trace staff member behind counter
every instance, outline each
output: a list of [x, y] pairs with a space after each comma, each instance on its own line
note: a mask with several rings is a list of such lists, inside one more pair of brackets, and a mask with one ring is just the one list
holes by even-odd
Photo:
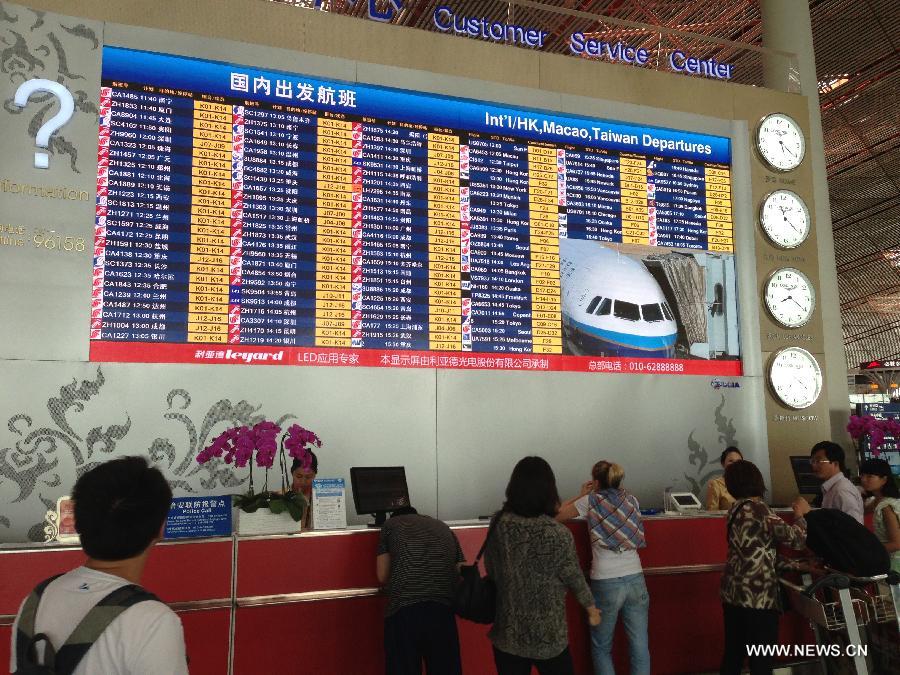
[[[710, 511], [719, 510], [728, 510], [735, 501], [734, 497], [728, 492], [725, 482], [723, 475], [710, 480], [707, 487], [706, 509]], [[744, 459], [738, 447], [729, 446], [720, 454], [720, 462], [724, 471], [730, 464]]]
[[311, 526], [312, 498], [312, 484], [317, 475], [318, 463], [318, 459], [314, 452], [308, 451], [312, 458], [311, 464], [307, 470], [303, 468], [301, 460], [295, 458], [291, 467], [291, 473], [292, 479], [291, 490], [302, 494], [307, 500], [309, 507], [305, 510], [301, 528], [306, 529]]

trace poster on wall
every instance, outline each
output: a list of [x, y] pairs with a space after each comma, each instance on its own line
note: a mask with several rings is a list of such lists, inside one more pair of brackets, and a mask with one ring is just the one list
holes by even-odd
[[90, 336], [90, 359], [99, 361], [361, 366], [741, 375], [728, 138], [571, 116], [105, 46], [103, 54]]

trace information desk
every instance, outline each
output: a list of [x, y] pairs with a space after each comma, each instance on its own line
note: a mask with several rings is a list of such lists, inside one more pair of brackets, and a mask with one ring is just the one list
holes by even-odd
[[[224, 538], [161, 543], [150, 555], [144, 585], [174, 607], [183, 622], [192, 674], [295, 672], [342, 675], [383, 674], [382, 617], [384, 602], [374, 575], [378, 530], [356, 528], [340, 531], [309, 532], [298, 535]], [[640, 552], [651, 597], [649, 635], [654, 673], [715, 672], [721, 654], [723, 634], [718, 588], [726, 554], [725, 523], [722, 513], [684, 516], [649, 516], [645, 520], [648, 547]], [[78, 548], [62, 546], [3, 545], [0, 554], [0, 663], [8, 663], [11, 623], [22, 599], [40, 580], [75, 566], [84, 558]], [[464, 673], [491, 672], [493, 661], [487, 627], [459, 621]], [[568, 605], [570, 645], [578, 673], [590, 673], [589, 636], [584, 612], [570, 596]], [[485, 521], [452, 523], [467, 559], [474, 559], [487, 531]], [[782, 620], [781, 643], [808, 644], [813, 640], [801, 617], [787, 613]], [[589, 569], [590, 548], [583, 520], [570, 523], [583, 567]], [[627, 644], [619, 633], [614, 652], [617, 667], [627, 673]]]

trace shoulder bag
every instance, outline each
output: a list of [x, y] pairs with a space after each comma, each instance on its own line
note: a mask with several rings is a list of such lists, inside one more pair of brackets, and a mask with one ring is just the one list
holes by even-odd
[[453, 608], [456, 614], [462, 618], [480, 624], [490, 624], [494, 621], [496, 609], [496, 586], [494, 581], [488, 577], [482, 577], [479, 570], [479, 562], [483, 555], [488, 542], [502, 514], [498, 514], [491, 522], [483, 544], [472, 565], [462, 565], [460, 569], [461, 578], [454, 591], [453, 600]]

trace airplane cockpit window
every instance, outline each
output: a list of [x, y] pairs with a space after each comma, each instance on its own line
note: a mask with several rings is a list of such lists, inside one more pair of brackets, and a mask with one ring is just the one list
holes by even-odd
[[641, 305], [641, 311], [644, 321], [649, 322], [658, 322], [663, 320], [663, 314], [661, 306], [655, 303], [650, 304], [645, 304]]
[[636, 304], [619, 300], [616, 300], [614, 304], [614, 308], [613, 312], [615, 317], [630, 321], [639, 321], [641, 317], [640, 316], [639, 306]]
[[669, 306], [667, 302], [663, 302], [662, 307], [663, 313], [666, 319], [671, 321], [674, 320], [674, 317]]
[[601, 298], [600, 296], [597, 296], [592, 299], [587, 308], [586, 312], [589, 314], [593, 313], [594, 310], [600, 302]]
[[612, 300], [609, 298], [604, 298], [595, 313], [596, 315], [600, 316], [609, 315], [611, 311], [612, 304]]

